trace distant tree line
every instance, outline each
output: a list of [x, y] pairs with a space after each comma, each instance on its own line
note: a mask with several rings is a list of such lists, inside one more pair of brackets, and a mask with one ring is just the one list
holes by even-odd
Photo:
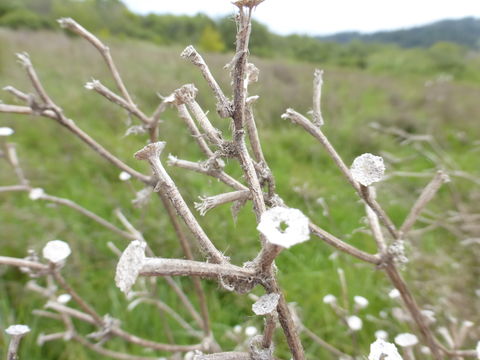
[[[417, 29], [386, 33], [380, 33], [376, 36], [364, 37], [354, 33], [346, 33], [322, 39], [303, 35], [281, 36], [271, 32], [264, 24], [254, 21], [250, 50], [255, 56], [297, 60], [333, 66], [350, 67], [382, 72], [405, 74], [430, 74], [447, 73], [457, 78], [480, 83], [480, 55], [474, 46], [468, 46], [476, 35], [477, 46], [480, 32], [480, 20], [465, 19], [458, 23], [447, 21]], [[161, 46], [192, 44], [207, 52], [234, 52], [235, 24], [230, 16], [214, 19], [202, 14], [191, 16], [163, 15], [155, 14], [141, 15], [133, 13], [119, 0], [3, 0], [0, 4], [0, 26], [17, 29], [21, 28], [34, 30], [45, 29], [58, 30], [56, 20], [60, 17], [72, 17], [88, 29], [103, 37], [131, 38], [145, 40]], [[422, 45], [426, 46], [405, 49], [401, 46]], [[463, 36], [469, 43], [458, 41]], [[434, 41], [443, 38], [451, 41]]]

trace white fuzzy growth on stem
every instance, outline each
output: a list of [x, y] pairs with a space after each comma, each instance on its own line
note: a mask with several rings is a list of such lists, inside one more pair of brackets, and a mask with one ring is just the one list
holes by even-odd
[[146, 243], [138, 240], [133, 240], [128, 246], [122, 254], [117, 265], [115, 277], [115, 283], [120, 290], [126, 294], [128, 294], [136, 281], [145, 260], [145, 253]]
[[386, 342], [382, 339], [378, 339], [373, 343], [371, 344], [370, 348], [370, 352], [368, 360], [402, 360], [402, 358], [398, 352], [394, 344]]
[[[267, 239], [270, 243], [287, 248], [302, 242], [306, 241], [310, 238], [309, 221], [308, 219], [300, 210], [296, 209], [280, 207], [274, 207], [262, 213], [260, 222], [257, 228]], [[285, 230], [280, 229], [283, 223], [286, 227], [287, 226]]]
[[9, 136], [13, 134], [14, 134], [14, 130], [8, 127], [0, 127], [0, 136]]
[[376, 156], [369, 153], [365, 153], [354, 160], [350, 169], [351, 174], [354, 180], [363, 185], [368, 186], [383, 179], [385, 168], [384, 162], [382, 157]]
[[53, 263], [59, 263], [65, 260], [71, 253], [71, 249], [67, 243], [61, 240], [55, 240], [48, 242], [45, 246], [42, 251], [43, 257]]
[[418, 339], [416, 335], [409, 333], [404, 333], [397, 335], [395, 338], [395, 343], [400, 346], [403, 347], [411, 347], [417, 344], [418, 343]]
[[8, 334], [12, 336], [19, 336], [27, 334], [29, 331], [30, 333], [30, 328], [26, 325], [16, 324], [18, 325], [12, 325], [8, 327], [5, 331]]
[[264, 315], [272, 313], [276, 308], [279, 300], [280, 299], [280, 295], [276, 293], [272, 293], [264, 295], [253, 304], [252, 307], [253, 312], [257, 315]]

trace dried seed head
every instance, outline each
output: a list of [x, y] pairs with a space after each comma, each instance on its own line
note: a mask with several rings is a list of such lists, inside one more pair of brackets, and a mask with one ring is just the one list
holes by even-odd
[[68, 303], [71, 299], [72, 298], [70, 294], [65, 294], [67, 293], [63, 294], [62, 294], [57, 297], [57, 302], [64, 304]]
[[85, 83], [84, 87], [88, 90], [95, 90], [100, 88], [101, 86], [101, 82], [99, 80], [93, 79], [92, 80], [92, 81]]
[[275, 293], [272, 293], [264, 295], [252, 305], [252, 309], [255, 314], [258, 315], [265, 315], [271, 313], [276, 309], [280, 296], [279, 294]]
[[375, 338], [383, 340], [386, 340], [388, 337], [388, 333], [384, 330], [377, 330], [375, 333]]
[[253, 8], [257, 6], [265, 0], [237, 0], [239, 1], [234, 1], [233, 4], [240, 8], [243, 7]]
[[402, 347], [411, 347], [417, 344], [418, 343], [418, 339], [416, 335], [409, 333], [403, 333], [398, 335], [394, 338], [396, 344]]
[[192, 84], [187, 84], [185, 85], [184, 85], [180, 88], [174, 91], [175, 101], [177, 105], [190, 103], [195, 100], [198, 91], [194, 85]]
[[32, 65], [31, 61], [30, 60], [29, 54], [25, 52], [21, 52], [23, 53], [18, 53], [16, 54], [18, 62], [24, 67], [31, 67]]
[[371, 344], [370, 348], [370, 352], [368, 360], [402, 360], [402, 358], [398, 352], [398, 351], [394, 344], [386, 342], [382, 339], [378, 339], [373, 343]]
[[163, 150], [166, 144], [166, 142], [157, 142], [149, 144], [142, 149], [138, 151], [134, 154], [135, 158], [139, 160], [147, 160], [150, 158], [158, 158]]
[[18, 325], [12, 325], [8, 327], [5, 331], [8, 334], [12, 336], [22, 336], [30, 332], [30, 328], [26, 325], [16, 324]]
[[[261, 215], [261, 219], [257, 228], [267, 239], [270, 243], [287, 248], [297, 244], [308, 240], [310, 236], [309, 229], [309, 220], [300, 210], [296, 209], [280, 207], [276, 206], [266, 211]], [[282, 230], [282, 225], [286, 225], [286, 229]]]
[[347, 320], [347, 324], [351, 331], [358, 331], [362, 329], [363, 325], [363, 321], [357, 316], [353, 315], [351, 316], [350, 316], [345, 320]]
[[131, 175], [128, 173], [124, 171], [122, 171], [119, 175], [119, 179], [122, 181], [127, 181], [127, 180], [131, 179]]
[[42, 198], [45, 194], [44, 190], [41, 188], [33, 188], [29, 193], [29, 198], [34, 201]]
[[9, 136], [13, 134], [14, 134], [14, 130], [8, 127], [0, 127], [0, 136]]
[[78, 25], [74, 19], [67, 17], [63, 17], [65, 18], [61, 18], [57, 19], [57, 21], [61, 27], [67, 29], [71, 29], [77, 26], [79, 26]]
[[122, 254], [116, 267], [115, 282], [119, 289], [127, 295], [136, 281], [145, 259], [145, 253], [146, 243], [138, 240], [133, 240], [128, 246]]
[[63, 261], [71, 254], [71, 250], [68, 244], [61, 240], [54, 240], [48, 242], [45, 246], [42, 251], [43, 257], [53, 263], [59, 263]]
[[350, 169], [353, 179], [366, 187], [374, 183], [382, 180], [384, 175], [385, 170], [385, 166], [382, 158], [374, 155], [367, 153], [358, 157], [354, 160]]
[[326, 304], [332, 304], [336, 303], [337, 300], [335, 296], [331, 294], [328, 294], [323, 297], [323, 302]]
[[392, 289], [388, 294], [388, 296], [392, 299], [396, 299], [400, 298], [400, 293], [398, 289]]
[[354, 296], [354, 302], [357, 308], [360, 309], [366, 308], [368, 306], [369, 302], [365, 297], [359, 296]]
[[245, 335], [250, 337], [256, 335], [258, 333], [258, 329], [256, 327], [252, 326], [247, 326], [245, 329]]

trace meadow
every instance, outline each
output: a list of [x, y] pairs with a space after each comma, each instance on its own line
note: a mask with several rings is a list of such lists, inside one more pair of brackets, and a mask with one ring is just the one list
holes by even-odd
[[[325, 69], [322, 105], [325, 122], [324, 130], [347, 164], [365, 151], [385, 157], [388, 178], [378, 186], [378, 199], [400, 225], [412, 204], [438, 168], [446, 171], [451, 178], [428, 207], [407, 243], [408, 264], [403, 270], [422, 309], [434, 310], [437, 319], [434, 328], [455, 328], [465, 319], [480, 325], [480, 247], [478, 243], [480, 203], [480, 125], [480, 84], [474, 81], [458, 81], [450, 74], [388, 74], [329, 66]], [[311, 108], [312, 77], [316, 64], [255, 58], [251, 59], [260, 70], [260, 81], [249, 90], [260, 96], [255, 112], [266, 158], [277, 179], [277, 191], [290, 206], [298, 208], [329, 232], [368, 252], [376, 250], [367, 231], [363, 206], [322, 148], [304, 132], [280, 117], [288, 106], [306, 114]], [[276, 261], [280, 281], [288, 301], [297, 304], [304, 324], [322, 338], [350, 355], [365, 356], [377, 330], [382, 329], [393, 335], [411, 330], [393, 314], [399, 304], [387, 295], [392, 288], [380, 271], [334, 251], [317, 238], [283, 252]], [[144, 304], [127, 312], [128, 301], [113, 282], [117, 257], [106, 244], [110, 241], [122, 250], [128, 243], [70, 209], [29, 200], [27, 193], [1, 194], [0, 199], [1, 255], [25, 257], [28, 249], [39, 251], [48, 240], [59, 239], [67, 241], [74, 251], [62, 273], [101, 314], [108, 313], [122, 321], [123, 327], [141, 336], [167, 342], [163, 330], [170, 328], [176, 339], [187, 341], [191, 338], [166, 316], [153, 307]], [[0, 125], [14, 128], [15, 134], [0, 141], [16, 142], [21, 163], [34, 187], [42, 187], [50, 194], [71, 199], [115, 223], [114, 210], [119, 207], [142, 232], [156, 254], [167, 257], [182, 257], [181, 249], [160, 202], [154, 196], [144, 208], [133, 208], [131, 201], [142, 184], [119, 181], [119, 172], [60, 126], [44, 118], [0, 115]], [[113, 89], [113, 84], [101, 58], [86, 42], [60, 33], [0, 30], [0, 86], [12, 85], [28, 93], [32, 90], [21, 67], [16, 64], [14, 53], [27, 51], [50, 95], [78, 125], [133, 168], [148, 172], [147, 166], [133, 159], [133, 153], [145, 145], [142, 136], [125, 134], [132, 121], [126, 113], [83, 87], [94, 77]], [[146, 42], [108, 38], [113, 56], [136, 103], [150, 114], [160, 102], [158, 94], [167, 95], [187, 82], [199, 88], [198, 100], [224, 134], [229, 134], [229, 122], [216, 117], [213, 97], [197, 69], [179, 57], [182, 47], [161, 47]], [[37, 334], [59, 331], [55, 321], [33, 316], [31, 311], [43, 307], [44, 300], [24, 288], [29, 278], [13, 268], [0, 268], [0, 329], [12, 323], [27, 323], [34, 329], [23, 344], [21, 356], [26, 359], [90, 359], [94, 354], [76, 343], [56, 341], [40, 347], [35, 344]], [[255, 219], [248, 204], [233, 221], [228, 204], [197, 219], [215, 241], [215, 245], [239, 265], [255, 256], [259, 247]], [[225, 349], [234, 346], [229, 334], [235, 325], [262, 327], [251, 311], [252, 299], [220, 290], [214, 282], [204, 281], [214, 334]], [[160, 139], [167, 142], [166, 152], [194, 162], [203, 158], [191, 144], [192, 139], [174, 111], [169, 109], [162, 117]], [[191, 208], [198, 197], [225, 192], [223, 184], [176, 168], [168, 168]], [[359, 295], [369, 299], [369, 305], [357, 314], [364, 320], [363, 328], [353, 336], [322, 298], [329, 293], [339, 297], [346, 308], [353, 309], [353, 296]], [[223, 66], [231, 60], [231, 54], [205, 54], [205, 59], [228, 96], [230, 78]], [[309, 359], [334, 359], [330, 353], [305, 336], [304, 345]], [[157, 294], [173, 308], [184, 312], [166, 285], [159, 279]], [[4, 160], [0, 164], [0, 185], [9, 185], [17, 180]], [[110, 348], [140, 355], [152, 355], [115, 339]], [[472, 348], [480, 336], [477, 325], [469, 332], [467, 344]], [[188, 294], [192, 293], [190, 279], [175, 279]], [[242, 173], [235, 163], [226, 164], [229, 172], [238, 176]], [[6, 92], [0, 96], [5, 104], [17, 101]], [[339, 284], [339, 269], [344, 271], [346, 287]], [[0, 348], [8, 341], [1, 332]], [[78, 328], [88, 333], [86, 325]]]

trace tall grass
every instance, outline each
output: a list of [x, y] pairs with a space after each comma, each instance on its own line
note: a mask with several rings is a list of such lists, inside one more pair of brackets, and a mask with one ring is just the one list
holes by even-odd
[[[399, 138], [374, 131], [368, 124], [373, 122], [396, 127], [414, 134], [433, 134], [446, 158], [444, 166], [464, 171], [479, 179], [479, 148], [480, 87], [441, 79], [389, 76], [343, 69], [326, 68], [323, 109], [326, 122], [325, 131], [347, 163], [363, 152], [385, 152], [400, 160], [389, 162], [387, 172], [402, 171], [426, 172], [437, 166], [428, 155], [433, 151], [430, 145], [402, 146]], [[277, 180], [278, 191], [291, 206], [300, 208], [326, 230], [365, 250], [374, 250], [364, 234], [363, 209], [328, 157], [311, 138], [279, 117], [290, 106], [305, 113], [309, 110], [312, 77], [314, 65], [253, 59], [261, 71], [259, 84], [252, 87], [252, 92], [261, 95], [255, 112], [266, 156]], [[390, 310], [395, 305], [387, 296], [388, 288], [381, 275], [373, 273], [369, 267], [343, 255], [332, 257], [332, 249], [316, 239], [282, 254], [278, 259], [279, 277], [288, 301], [298, 303], [306, 325], [347, 353], [366, 354], [375, 330], [386, 327], [393, 334], [405, 329], [405, 325], [393, 319]], [[70, 242], [74, 255], [64, 273], [88, 301], [95, 304], [100, 313], [109, 313], [121, 319], [126, 329], [157, 340], [167, 322], [177, 337], [189, 339], [168, 319], [147, 306], [125, 313], [126, 299], [112, 284], [117, 257], [106, 247], [109, 241], [124, 249], [124, 241], [68, 209], [31, 202], [25, 194], [3, 194], [0, 202], [1, 254], [22, 257], [28, 248], [40, 250], [47, 241], [56, 238]], [[44, 119], [0, 115], [0, 125], [13, 127], [17, 133], [10, 139], [16, 142], [21, 161], [34, 186], [43, 187], [50, 193], [71, 199], [115, 222], [113, 210], [120, 206], [145, 235], [157, 253], [180, 258], [181, 253], [170, 225], [160, 206], [154, 201], [141, 210], [134, 209], [130, 202], [134, 195], [131, 188], [118, 180], [118, 172], [56, 124]], [[144, 145], [139, 137], [124, 135], [130, 121], [124, 112], [82, 87], [92, 76], [111, 86], [104, 63], [86, 43], [59, 34], [0, 30], [0, 84], [31, 91], [23, 72], [15, 63], [13, 53], [27, 50], [51, 96], [81, 128], [94, 135], [109, 149], [134, 167], [140, 166], [131, 155]], [[459, 241], [473, 233], [460, 222], [449, 229], [439, 228], [416, 240], [410, 247], [421, 249], [421, 256], [412, 256], [406, 272], [421, 303], [434, 307], [441, 322], [452, 316], [480, 322], [480, 304], [474, 293], [480, 273], [478, 246], [458, 246]], [[160, 100], [156, 93], [167, 95], [183, 84], [193, 82], [199, 89], [199, 102], [210, 112], [215, 124], [227, 134], [228, 123], [213, 116], [215, 107], [206, 85], [197, 70], [179, 58], [180, 48], [161, 48], [148, 43], [112, 41], [111, 49], [126, 83], [138, 104], [146, 110], [153, 110]], [[235, 263], [246, 261], [258, 251], [254, 218], [250, 211], [242, 210], [236, 222], [232, 221], [229, 207], [212, 210], [200, 223]], [[31, 324], [36, 334], [55, 330], [55, 323], [31, 316], [31, 310], [42, 306], [42, 302], [23, 289], [27, 277], [12, 269], [0, 269], [0, 329], [15, 321]], [[321, 298], [328, 293], [339, 295], [337, 268], [344, 268], [350, 299], [359, 294], [371, 300], [369, 307], [361, 312], [366, 324], [358, 337], [360, 348], [356, 349], [345, 329]], [[261, 325], [251, 315], [249, 301], [219, 290], [213, 283], [206, 283], [214, 331], [219, 334], [237, 324]], [[397, 223], [401, 221], [428, 178], [393, 177], [379, 187], [379, 196]], [[479, 213], [480, 190], [478, 183], [454, 176], [452, 183], [427, 208], [435, 215], [462, 208], [469, 213]], [[167, 141], [167, 152], [194, 161], [202, 158], [189, 144], [191, 139], [173, 112], [166, 112], [161, 127], [161, 139]], [[57, 342], [39, 348], [35, 344], [35, 336], [28, 336], [23, 347], [23, 357], [31, 359], [88, 359], [93, 355], [76, 344]], [[221, 184], [210, 182], [177, 169], [169, 169], [190, 206], [201, 195], [213, 195], [225, 190]], [[207, 55], [206, 59], [224, 89], [228, 89], [229, 75], [222, 68], [230, 59], [229, 55]], [[306, 351], [312, 359], [332, 356], [317, 345], [306, 341]], [[4, 163], [0, 161], [0, 184], [15, 183], [15, 178]], [[160, 282], [158, 290], [174, 308], [175, 300]], [[190, 281], [177, 280], [190, 293]], [[8, 103], [16, 101], [5, 93], [1, 98]], [[128, 346], [116, 340], [116, 347], [123, 351]], [[326, 213], [319, 202], [320, 197], [329, 206]], [[217, 339], [226, 346], [231, 340], [225, 337]], [[379, 316], [380, 311], [387, 311], [387, 320]], [[127, 349], [134, 353], [145, 354], [137, 349]], [[242, 249], [233, 254], [231, 248]], [[0, 345], [5, 344], [1, 332]], [[434, 279], [426, 274], [437, 273]]]

